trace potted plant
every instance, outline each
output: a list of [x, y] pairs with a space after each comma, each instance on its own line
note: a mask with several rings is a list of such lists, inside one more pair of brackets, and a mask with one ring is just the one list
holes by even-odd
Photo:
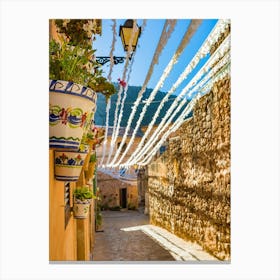
[[79, 150], [87, 152], [87, 157], [86, 155], [85, 162], [83, 168], [84, 171], [87, 171], [88, 169], [89, 164], [92, 151], [93, 150], [94, 136], [93, 132], [89, 131], [91, 130], [89, 128], [83, 135], [80, 146]]
[[[57, 28], [58, 33], [61, 34], [68, 43], [69, 44], [75, 46], [79, 45], [84, 48], [91, 47], [93, 39], [93, 34], [101, 34], [101, 20], [97, 19], [56, 19], [55, 24]], [[116, 89], [114, 85], [108, 81], [104, 76], [98, 75], [95, 80], [89, 81], [89, 87], [93, 89], [96, 92], [102, 93], [106, 98], [107, 102], [110, 96], [116, 93]], [[95, 71], [99, 68], [95, 65]]]
[[86, 171], [86, 180], [88, 181], [92, 179], [94, 175], [96, 164], [96, 154], [95, 152], [91, 154], [89, 158], [89, 162], [88, 167]]
[[97, 95], [95, 91], [87, 86], [89, 81], [95, 79], [95, 75], [90, 72], [90, 68], [89, 57], [93, 55], [93, 50], [88, 49], [82, 49], [77, 46], [68, 46], [64, 41], [61, 45], [54, 41], [50, 41], [50, 66], [49, 71], [50, 75], [49, 90], [50, 95], [49, 99], [50, 103], [49, 107], [50, 141], [50, 148], [61, 148], [65, 149], [78, 150], [82, 136], [86, 128], [91, 121], [94, 115]]
[[104, 95], [106, 99], [106, 103], [107, 103], [109, 99], [112, 95], [116, 93], [116, 89], [114, 85], [111, 83], [105, 78], [101, 76], [97, 78], [96, 81], [90, 83], [89, 86], [95, 90], [95, 91], [100, 93]]
[[73, 195], [74, 199], [73, 208], [74, 214], [74, 218], [83, 219], [85, 219], [87, 216], [89, 212], [90, 203], [92, 198], [96, 198], [91, 190], [89, 190], [89, 187], [85, 186], [81, 187], [79, 187], [74, 190]]
[[57, 150], [56, 152], [55, 150], [55, 179], [61, 181], [78, 181], [84, 162], [85, 158], [87, 154], [86, 152], [64, 151], [61, 151]]
[[97, 127], [95, 125], [92, 129], [93, 135], [92, 141], [89, 143], [92, 145], [92, 149], [94, 149], [103, 142], [105, 135], [105, 128], [101, 127]]
[[86, 40], [82, 41], [78, 44], [77, 38], [73, 41], [70, 36], [70, 40], [64, 40], [62, 36], [60, 42], [51, 39], [49, 46], [49, 75], [50, 79], [49, 84], [50, 101], [49, 108], [49, 123], [50, 127], [49, 136], [50, 148], [66, 149], [78, 151], [79, 147], [84, 132], [93, 119], [96, 107], [96, 102], [97, 96], [96, 91], [104, 84], [106, 94], [115, 93], [115, 88], [111, 88], [110, 84], [102, 75], [102, 71], [99, 69], [100, 65], [96, 62], [92, 60], [95, 51]]

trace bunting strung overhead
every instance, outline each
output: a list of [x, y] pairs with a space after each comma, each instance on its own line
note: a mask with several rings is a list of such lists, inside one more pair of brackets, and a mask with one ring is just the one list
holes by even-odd
[[[107, 165], [110, 160], [111, 156], [115, 146], [116, 136], [116, 129], [118, 116], [120, 101], [121, 103], [121, 95], [123, 91], [124, 87], [120, 85], [116, 106], [114, 118], [114, 122], [112, 136], [110, 146], [109, 154], [107, 160]], [[136, 20], [133, 20], [133, 28], [132, 33], [128, 46], [128, 50], [126, 56], [125, 64], [122, 77], [122, 81], [125, 81], [126, 79], [126, 75], [129, 63], [129, 57], [131, 56], [132, 44], [134, 38], [136, 34], [137, 29], [136, 26]]]
[[[164, 125], [164, 120], [166, 120], [169, 116], [172, 111], [171, 109], [167, 112], [165, 117], [156, 129], [145, 145], [141, 150], [134, 158], [135, 159], [131, 160], [132, 156], [125, 164], [126, 166], [135, 164], [142, 158], [144, 154], [148, 153], [149, 151], [157, 141], [165, 130], [168, 129], [170, 124], [179, 112], [183, 106], [187, 102], [186, 99], [182, 99], [180, 103], [165, 124]], [[190, 90], [190, 93], [196, 92], [200, 92], [215, 76], [223, 67], [229, 63], [230, 56], [228, 52], [219, 63], [217, 63], [213, 69], [194, 87]], [[183, 117], [183, 118], [188, 115], [185, 114], [189, 114], [190, 111], [188, 109], [187, 113], [183, 112], [179, 117]], [[194, 107], [191, 107], [191, 111], [192, 109]]]
[[[202, 84], [213, 76], [230, 58], [228, 51], [230, 47], [230, 34], [222, 43], [214, 53], [211, 57], [200, 70], [192, 79], [177, 97], [173, 102], [160, 123], [157, 127], [152, 136], [151, 136], [146, 144], [146, 146], [153, 140], [158, 138], [156, 135], [172, 112], [176, 107], [176, 111], [173, 114], [173, 119], [176, 115], [186, 103], [186, 99], [182, 99], [186, 96], [186, 93], [188, 93], [189, 98], [194, 91], [195, 90], [189, 91], [202, 77], [207, 71], [223, 57], [224, 57], [211, 71], [202, 81]], [[143, 146], [145, 139], [147, 139], [149, 134], [152, 129], [157, 117], [165, 102], [167, 97], [169, 96], [170, 90], [165, 97], [161, 102], [154, 116], [141, 140], [136, 149], [131, 156], [127, 162], [133, 162], [132, 164], [136, 163], [137, 159], [136, 155], [139, 154], [139, 155], [147, 152], [145, 149], [141, 150]], [[197, 58], [195, 56], [194, 59], [189, 63], [193, 65], [192, 61]], [[178, 80], [184, 76], [182, 74]], [[227, 55], [225, 58], [224, 56], [227, 51]], [[188, 66], [186, 69], [189, 69], [189, 64]], [[183, 74], [187, 73], [185, 70]], [[178, 104], [181, 99], [179, 107]], [[170, 123], [173, 120], [169, 120]], [[142, 153], [139, 153], [140, 149]], [[133, 157], [135, 159], [132, 161]]]
[[[106, 115], [105, 130], [105, 134], [102, 149], [102, 155], [101, 164], [103, 163], [106, 152], [108, 137], [109, 118], [109, 114], [111, 106], [111, 98], [109, 97], [107, 101], [106, 99]], [[111, 46], [110, 57], [110, 67], [108, 75], [108, 81], [112, 82], [111, 81], [111, 76], [114, 64], [113, 54], [115, 49], [116, 37], [117, 37], [116, 26], [117, 26], [116, 19], [113, 19], [112, 32], [113, 30], [113, 37]]]
[[[196, 54], [161, 101], [148, 126], [139, 144], [127, 160], [123, 162], [124, 158], [130, 149], [133, 143], [137, 132], [141, 124], [148, 107], [153, 101], [157, 93], [170, 73], [174, 65], [188, 44], [190, 40], [201, 24], [202, 20], [192, 20], [184, 36], [172, 58], [163, 72], [158, 82], [148, 98], [145, 102], [129, 142], [126, 143], [127, 136], [131, 126], [131, 124], [153, 72], [154, 65], [158, 63], [159, 56], [167, 42], [176, 25], [176, 20], [166, 20], [164, 27], [150, 66], [144, 82], [135, 102], [130, 115], [120, 144], [116, 150], [114, 150], [118, 136], [128, 89], [128, 83], [133, 66], [127, 67], [128, 61], [126, 61], [122, 78], [126, 82], [126, 86], [120, 86], [116, 106], [112, 138], [111, 141], [109, 155], [106, 163], [104, 163], [105, 151], [102, 151], [102, 159], [98, 167], [107, 168], [128, 168], [133, 165], [143, 166], [149, 164], [153, 157], [172, 132], [176, 131], [191, 111], [199, 98], [210, 90], [213, 84], [226, 75], [230, 75], [230, 35], [227, 36], [207, 61], [175, 99], [152, 134], [151, 132], [158, 117], [165, 103], [170, 100], [169, 98], [195, 68], [203, 57], [209, 54], [211, 49], [218, 41], [221, 35], [229, 25], [229, 20], [219, 20], [202, 45]], [[106, 130], [108, 125], [106, 107]], [[187, 96], [190, 98], [194, 96], [189, 102], [186, 98]], [[127, 78], [125, 72], [129, 71]], [[104, 141], [103, 147], [108, 143]], [[114, 151], [114, 156], [111, 161], [111, 159]], [[123, 92], [123, 98], [120, 97]], [[127, 144], [126, 148], [123, 144]]]
[[[120, 111], [118, 117], [118, 119], [116, 131], [113, 139], [113, 136], [112, 138], [113, 141], [115, 144], [119, 133], [120, 125], [122, 119], [124, 106], [127, 95], [128, 87], [129, 82], [131, 73], [133, 68], [134, 59], [137, 51], [137, 47], [132, 58], [132, 60], [129, 67], [129, 71], [126, 82], [120, 80], [120, 85], [124, 88], [124, 92], [123, 97], [121, 102], [121, 106]], [[146, 20], [144, 20], [141, 31], [143, 33], [146, 24]], [[134, 32], [138, 31], [137, 30], [136, 25], [136, 20], [134, 23], [134, 27], [132, 28], [135, 28]], [[132, 43], [134, 35], [131, 38], [131, 43]]]
[[[143, 108], [139, 118], [137, 121], [136, 126], [134, 130], [128, 145], [127, 146], [121, 157], [117, 163], [118, 166], [133, 144], [136, 133], [142, 121], [147, 109], [151, 102], [154, 98], [159, 89], [163, 86], [164, 82], [170, 73], [172, 69], [175, 64], [192, 37], [194, 33], [195, 33], [202, 21], [203, 20], [192, 20], [189, 26], [182, 39], [180, 44], [175, 53], [171, 59], [169, 63], [165, 69], [159, 81], [156, 86], [151, 93], [146, 103]], [[118, 153], [117, 151], [113, 160], [109, 165], [109, 166], [113, 166], [118, 157]]]
[[[140, 167], [141, 166], [144, 166], [148, 164], [149, 164], [153, 157], [166, 140], [170, 134], [174, 132], [181, 126], [185, 119], [183, 118], [191, 111], [190, 108], [186, 108], [186, 111], [181, 115], [183, 116], [177, 120], [179, 121], [174, 122], [174, 123], [171, 128], [167, 131], [166, 132], [157, 144], [150, 153], [146, 156], [144, 160], [138, 163]], [[218, 75], [207, 84], [205, 90], [201, 92], [204, 94], [210, 90], [213, 85], [213, 84], [222, 79], [227, 75], [230, 75], [230, 65], [226, 65], [228, 66], [222, 70]], [[194, 97], [192, 101], [197, 101], [202, 95], [199, 93]], [[191, 106], [194, 107], [195, 103]]]
[[[117, 151], [114, 159], [118, 156], [127, 138], [128, 132], [130, 128], [131, 124], [136, 112], [137, 108], [146, 89], [148, 83], [152, 75], [154, 67], [154, 65], [158, 63], [158, 61], [159, 57], [172, 33], [174, 30], [176, 24], [176, 20], [166, 20], [163, 29], [162, 33], [160, 38], [155, 52], [146, 77], [143, 85], [141, 89], [138, 94], [137, 100], [136, 100], [129, 118], [125, 131], [124, 135], [122, 136], [122, 140], [119, 147]], [[103, 168], [106, 165], [102, 165]]]

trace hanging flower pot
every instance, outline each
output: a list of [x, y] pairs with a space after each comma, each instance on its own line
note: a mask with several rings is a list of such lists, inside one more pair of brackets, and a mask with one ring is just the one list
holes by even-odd
[[89, 212], [90, 204], [90, 200], [84, 201], [83, 202], [78, 200], [76, 201], [74, 201], [73, 209], [74, 213], [74, 218], [83, 219], [87, 218]]
[[55, 151], [55, 176], [56, 180], [65, 181], [77, 181], [79, 178], [84, 162], [87, 153], [83, 152], [58, 151]]
[[96, 107], [96, 101], [97, 97], [96, 92], [89, 88], [72, 82], [59, 80], [50, 80], [49, 89], [49, 99], [50, 103], [49, 108], [49, 144], [50, 148], [61, 149], [65, 149], [74, 151], [78, 151], [83, 134], [89, 126], [93, 118]]
[[92, 198], [94, 198], [92, 191], [90, 191], [88, 187], [84, 186], [85, 187], [80, 187], [75, 189], [73, 194], [74, 198], [74, 203], [73, 208], [74, 214], [74, 218], [83, 219], [87, 217], [89, 212], [90, 204]]

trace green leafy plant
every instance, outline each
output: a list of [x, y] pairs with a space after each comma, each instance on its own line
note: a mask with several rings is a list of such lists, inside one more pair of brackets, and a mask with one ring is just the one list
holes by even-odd
[[87, 150], [88, 150], [90, 142], [89, 141], [89, 140], [93, 140], [93, 133], [85, 131], [83, 134], [79, 148], [79, 151], [84, 152]]
[[104, 94], [107, 99], [116, 92], [114, 85], [107, 81], [107, 79], [102, 76], [102, 70], [99, 69], [100, 65], [96, 62], [92, 60], [95, 50], [92, 49], [91, 46], [84, 46], [82, 47], [78, 45], [75, 46], [67, 44], [67, 42], [63, 39], [61, 44], [52, 39], [49, 43], [49, 78], [55, 80], [64, 80], [69, 81], [89, 87], [95, 91]]
[[92, 154], [90, 157], [90, 158], [89, 162], [94, 163], [92, 162], [96, 162], [96, 154]]
[[90, 82], [89, 85], [89, 87], [94, 88], [95, 91], [98, 92], [99, 92], [105, 96], [107, 102], [112, 95], [116, 93], [116, 89], [114, 85], [112, 83], [108, 82], [106, 78], [102, 77], [98, 77], [94, 82]]
[[93, 198], [97, 198], [96, 197], [91, 190], [87, 189], [89, 188], [85, 186], [81, 187], [79, 187], [75, 189], [73, 194], [75, 199], [77, 199], [83, 201]]
[[102, 218], [101, 207], [102, 206], [98, 205], [96, 211], [96, 224], [97, 226], [101, 226], [102, 224], [103, 216]]
[[86, 135], [87, 140], [93, 140], [94, 138], [93, 132], [88, 132]]
[[68, 45], [64, 40], [61, 45], [52, 39], [49, 44], [49, 71], [50, 79], [71, 81], [86, 86], [90, 83], [93, 83], [97, 77], [101, 75], [101, 71], [96, 71], [92, 74], [91, 70], [93, 67], [99, 65], [95, 62], [92, 62], [91, 59], [95, 51], [89, 47], [81, 49], [81, 47]]

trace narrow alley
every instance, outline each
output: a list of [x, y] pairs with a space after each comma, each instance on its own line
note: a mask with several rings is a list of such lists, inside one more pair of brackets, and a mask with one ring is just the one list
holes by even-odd
[[[132, 262], [196, 263], [200, 262], [229, 262], [231, 258], [231, 57], [231, 19], [115, 19], [112, 27], [111, 19], [49, 19], [49, 214], [49, 261]], [[113, 35], [110, 57], [103, 57], [109, 34]], [[114, 56], [113, 42], [117, 41], [119, 33], [119, 45], [115, 51], [126, 56]], [[124, 67], [113, 70], [114, 64], [124, 63]], [[136, 52], [138, 41], [145, 47]], [[110, 73], [105, 73], [107, 66], [110, 61]], [[192, 54], [188, 51], [188, 47], [194, 48]], [[160, 68], [153, 67], [160, 62]], [[173, 31], [178, 33], [174, 38]]]
[[217, 261], [216, 258], [203, 251], [201, 247], [193, 243], [184, 241], [167, 231], [159, 227], [153, 225], [149, 225], [149, 217], [140, 211], [127, 210], [125, 211], [103, 211], [103, 224], [102, 231], [96, 232], [95, 246], [93, 253], [93, 261], [202, 261]]

